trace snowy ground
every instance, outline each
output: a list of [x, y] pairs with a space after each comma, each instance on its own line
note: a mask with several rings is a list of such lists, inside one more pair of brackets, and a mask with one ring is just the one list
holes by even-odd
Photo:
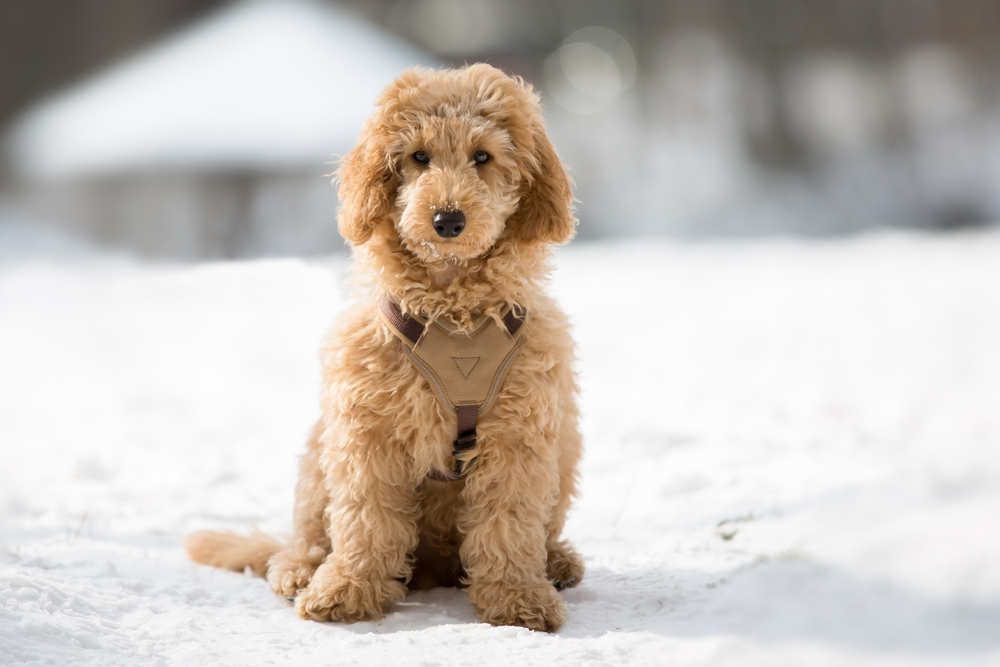
[[587, 559], [588, 572], [581, 586], [564, 593], [570, 621], [554, 636], [478, 624], [462, 590], [414, 594], [381, 622], [343, 626], [300, 621], [260, 580], [191, 564], [179, 546], [183, 534], [202, 527], [288, 531], [297, 456], [317, 411], [317, 344], [326, 325], [343, 306], [343, 262], [266, 261], [175, 267], [80, 255], [57, 261], [0, 254], [0, 665], [439, 665], [1000, 665], [1000, 234], [947, 237], [889, 235], [834, 242], [676, 245], [660, 242], [572, 246], [561, 251], [554, 289], [572, 316], [579, 345], [586, 444], [582, 491], [566, 531]]

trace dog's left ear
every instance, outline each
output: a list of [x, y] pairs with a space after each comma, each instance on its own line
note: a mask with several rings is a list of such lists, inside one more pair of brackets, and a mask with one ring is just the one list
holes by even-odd
[[534, 142], [532, 153], [533, 162], [521, 186], [519, 206], [507, 223], [515, 232], [519, 240], [527, 242], [538, 242], [559, 244], [568, 242], [574, 235], [577, 222], [573, 215], [573, 198], [570, 180], [540, 120], [536, 120], [532, 133]]
[[363, 126], [358, 145], [342, 160], [335, 174], [340, 202], [338, 213], [338, 229], [341, 235], [353, 245], [363, 244], [370, 239], [375, 228], [393, 210], [398, 184], [398, 177], [384, 146], [385, 130], [377, 112]]

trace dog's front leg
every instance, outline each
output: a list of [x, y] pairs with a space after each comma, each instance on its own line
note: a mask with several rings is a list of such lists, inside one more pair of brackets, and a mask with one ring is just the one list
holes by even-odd
[[557, 499], [559, 480], [557, 463], [543, 456], [543, 452], [516, 441], [495, 447], [485, 447], [466, 483], [459, 527], [465, 535], [460, 552], [470, 585], [469, 594], [480, 620], [496, 625], [510, 625], [551, 632], [563, 625], [567, 615], [563, 601], [546, 576], [546, 527]]
[[370, 431], [352, 433], [340, 443], [332, 443], [321, 458], [331, 501], [326, 514], [332, 551], [315, 573], [306, 589], [297, 597], [295, 607], [298, 615], [304, 619], [351, 622], [378, 619], [406, 595], [403, 581], [409, 578], [411, 566], [406, 555], [417, 545], [416, 496], [405, 454], [400, 446]]

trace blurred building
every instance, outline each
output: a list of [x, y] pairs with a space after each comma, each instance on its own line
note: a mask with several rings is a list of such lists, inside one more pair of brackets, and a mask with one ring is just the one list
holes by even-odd
[[434, 61], [346, 11], [307, 0], [251, 1], [231, 6], [166, 41], [29, 110], [9, 134], [8, 152], [18, 204], [38, 217], [60, 223], [85, 236], [154, 256], [187, 258], [328, 252], [341, 244], [335, 225], [336, 195], [327, 178], [331, 161], [351, 148], [380, 88], [406, 67]]

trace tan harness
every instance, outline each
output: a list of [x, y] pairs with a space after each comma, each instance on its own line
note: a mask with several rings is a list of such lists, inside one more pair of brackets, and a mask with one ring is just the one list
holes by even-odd
[[403, 345], [405, 352], [420, 373], [427, 379], [439, 400], [450, 410], [457, 414], [457, 434], [452, 454], [455, 460], [452, 470], [446, 475], [433, 470], [429, 477], [439, 481], [452, 481], [463, 478], [468, 472], [470, 462], [463, 462], [460, 456], [476, 445], [476, 420], [492, 408], [509, 366], [521, 347], [521, 337], [518, 333], [527, 315], [524, 307], [508, 308], [502, 317], [503, 327], [498, 326], [493, 318], [484, 314], [468, 333], [456, 331], [435, 320], [431, 322], [406, 313], [384, 292], [379, 302], [382, 318]]

